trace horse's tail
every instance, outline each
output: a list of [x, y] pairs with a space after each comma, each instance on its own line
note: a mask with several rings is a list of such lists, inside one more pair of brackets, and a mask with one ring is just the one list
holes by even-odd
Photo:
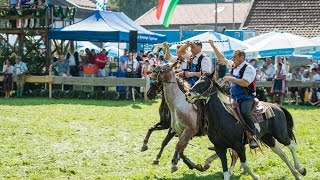
[[295, 141], [296, 143], [296, 139], [294, 134], [293, 131], [294, 124], [292, 116], [288, 110], [281, 106], [279, 106], [284, 113], [286, 118], [287, 126], [287, 128], [290, 139]]

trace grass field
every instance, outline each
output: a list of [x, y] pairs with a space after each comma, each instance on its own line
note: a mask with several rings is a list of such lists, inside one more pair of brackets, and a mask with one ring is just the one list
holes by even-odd
[[[0, 179], [223, 179], [220, 161], [215, 161], [207, 172], [198, 172], [194, 170], [190, 170], [180, 161], [178, 165], [179, 170], [175, 173], [170, 173], [172, 155], [177, 138], [170, 142], [163, 155], [158, 166], [152, 165], [152, 161], [157, 153], [162, 140], [166, 136], [166, 131], [156, 132], [151, 136], [149, 143], [149, 150], [145, 152], [140, 152], [143, 139], [148, 128], [158, 120], [158, 113], [159, 101], [148, 102], [114, 101], [35, 99], [0, 99], [0, 134], [1, 138], [0, 159]], [[318, 148], [320, 144], [319, 108], [289, 106], [288, 108], [295, 120], [295, 132], [298, 143], [298, 155], [302, 164], [307, 168], [307, 176], [302, 179], [320, 179], [320, 153]], [[269, 149], [264, 147], [263, 152], [258, 152], [254, 155], [247, 151], [249, 163], [255, 172], [263, 179], [294, 179], [286, 165]], [[205, 159], [213, 153], [206, 149], [211, 145], [207, 137], [192, 139], [185, 152], [194, 162], [203, 164]], [[238, 162], [232, 179], [252, 179], [249, 175], [241, 173]], [[288, 155], [290, 150], [284, 148]]]

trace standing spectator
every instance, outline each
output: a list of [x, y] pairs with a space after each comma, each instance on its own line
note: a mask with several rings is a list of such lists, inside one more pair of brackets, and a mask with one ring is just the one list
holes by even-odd
[[64, 54], [60, 54], [59, 56], [59, 60], [51, 64], [49, 68], [49, 71], [53, 71], [51, 70], [56, 67], [58, 68], [57, 73], [58, 71], [58, 76], [69, 76], [70, 74], [70, 68], [69, 64], [65, 59], [65, 58]]
[[98, 54], [94, 57], [96, 57], [95, 62], [95, 64], [98, 68], [98, 77], [104, 77], [106, 76], [106, 72], [105, 68], [107, 61], [107, 53], [106, 49], [102, 49], [102, 51]]
[[310, 82], [319, 81], [320, 81], [320, 76], [318, 72], [318, 69], [317, 68], [313, 68], [310, 74]]
[[[137, 61], [133, 54], [134, 53], [129, 53], [128, 60], [126, 63], [126, 77], [129, 78], [136, 78], [137, 74], [137, 70], [138, 66], [139, 66]], [[126, 89], [126, 99], [129, 99], [129, 92], [131, 91], [132, 87], [129, 87], [129, 85]]]
[[72, 46], [71, 46], [68, 53], [66, 55], [66, 59], [69, 64], [70, 70], [71, 77], [72, 76], [79, 76], [79, 65], [80, 65], [79, 61], [80, 57], [78, 52], [76, 51], [74, 51], [74, 47]]
[[22, 97], [24, 84], [25, 82], [25, 74], [28, 70], [28, 69], [25, 63], [21, 61], [21, 57], [17, 56], [16, 59], [16, 64], [14, 66], [14, 70], [13, 70], [16, 77], [17, 77], [16, 81], [17, 89], [17, 97]]
[[143, 65], [142, 66], [141, 75], [143, 79], [146, 79], [147, 83], [147, 85], [145, 91], [146, 93], [149, 90], [150, 86], [150, 74], [152, 73], [149, 61], [147, 60], [145, 60]]
[[317, 70], [318, 66], [316, 62], [315, 62], [311, 59], [310, 58], [310, 63], [309, 72], [313, 72], [312, 71], [315, 67]]
[[124, 49], [124, 52], [122, 56], [120, 56], [120, 60], [119, 58], [120, 62], [127, 62], [128, 60], [128, 49]]
[[91, 64], [95, 64], [96, 57], [96, 53], [94, 49], [91, 49], [89, 57], [89, 63]]
[[265, 73], [266, 75], [267, 80], [269, 81], [273, 79], [274, 75], [276, 70], [273, 64], [272, 63], [272, 59], [270, 58], [266, 58], [266, 63], [265, 65], [267, 69]]
[[148, 54], [148, 58], [150, 65], [150, 66], [157, 65], [157, 63], [156, 56], [151, 52], [149, 53]]
[[4, 73], [3, 80], [3, 90], [5, 93], [5, 98], [9, 98], [10, 97], [10, 93], [13, 88], [13, 85], [12, 76], [14, 72], [13, 66], [11, 64], [10, 59], [8, 59], [5, 62], [4, 66], [3, 64], [3, 75]]
[[278, 64], [275, 76], [274, 77], [273, 84], [273, 88], [272, 86], [271, 92], [273, 95], [273, 102], [276, 103], [276, 99], [277, 95], [280, 95], [280, 105], [284, 104], [283, 103], [283, 100], [286, 88], [285, 83], [285, 77], [284, 70], [282, 68], [282, 63], [278, 63]]

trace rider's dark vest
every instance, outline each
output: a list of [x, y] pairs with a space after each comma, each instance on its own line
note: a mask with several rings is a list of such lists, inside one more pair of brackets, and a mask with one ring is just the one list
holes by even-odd
[[[206, 56], [203, 54], [201, 54], [198, 59], [198, 63], [196, 64], [195, 65], [192, 61], [190, 64], [187, 65], [189, 66], [188, 69], [191, 72], [201, 72], [202, 69], [201, 66], [202, 59]], [[191, 78], [187, 78], [189, 79], [187, 80], [190, 85], [192, 86], [194, 85], [196, 81], [198, 81], [199, 78], [197, 77], [189, 77]]]
[[[235, 83], [232, 83], [230, 90], [232, 98], [236, 100], [237, 100], [238, 103], [242, 101], [243, 100], [249, 99], [253, 99], [255, 95], [256, 83], [256, 79], [254, 79], [254, 81], [247, 87], [243, 87]], [[241, 79], [242, 79], [246, 68], [248, 66], [247, 62], [240, 70], [238, 75], [233, 75], [233, 71], [235, 68], [234, 66], [231, 70], [231, 75], [236, 78]]]

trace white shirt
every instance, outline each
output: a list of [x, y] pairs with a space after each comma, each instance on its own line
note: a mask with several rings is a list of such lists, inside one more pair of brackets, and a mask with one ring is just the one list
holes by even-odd
[[[188, 51], [187, 51], [183, 57], [184, 58], [182, 62], [181, 60], [180, 68], [183, 70], [187, 69], [188, 67], [188, 62], [187, 62], [190, 57], [191, 57], [192, 53]], [[169, 61], [173, 63], [177, 61], [178, 57], [178, 56], [171, 55]]]
[[132, 72], [132, 67], [134, 72], [135, 71], [136, 72], [139, 65], [138, 61], [135, 59], [133, 59], [133, 61], [128, 60], [126, 63], [126, 71], [128, 72]]
[[69, 64], [69, 66], [76, 66], [75, 57], [74, 58], [74, 53], [69, 52], [70, 56], [68, 60]]
[[[14, 69], [12, 65], [10, 65], [9, 70], [9, 74], [14, 74]], [[3, 66], [3, 73], [5, 73], [7, 69], [7, 65], [5, 63]]]
[[266, 73], [267, 78], [273, 78], [276, 71], [276, 67], [275, 69], [274, 65], [270, 64], [268, 66], [265, 75]]
[[320, 81], [320, 74], [318, 73], [315, 75], [313, 75], [313, 81]]
[[[201, 64], [202, 73], [203, 72], [212, 73], [213, 71], [212, 65], [213, 67], [212, 59], [210, 57], [206, 56], [202, 59]], [[198, 58], [204, 53], [202, 52], [201, 52], [197, 54], [193, 60], [194, 65], [195, 64], [198, 64]]]
[[315, 63], [313, 63], [310, 65], [309, 72], [312, 72], [313, 67], [314, 68], [318, 68], [318, 65]]
[[[246, 80], [250, 85], [254, 80], [256, 76], [256, 71], [254, 67], [248, 63], [247, 62], [247, 66], [244, 72], [242, 79]], [[241, 69], [246, 63], [245, 61], [243, 62], [238, 66], [237, 67], [237, 68], [233, 70], [233, 74], [234, 76], [238, 76]], [[229, 60], [227, 60], [227, 68], [231, 70], [234, 63], [233, 61]]]

